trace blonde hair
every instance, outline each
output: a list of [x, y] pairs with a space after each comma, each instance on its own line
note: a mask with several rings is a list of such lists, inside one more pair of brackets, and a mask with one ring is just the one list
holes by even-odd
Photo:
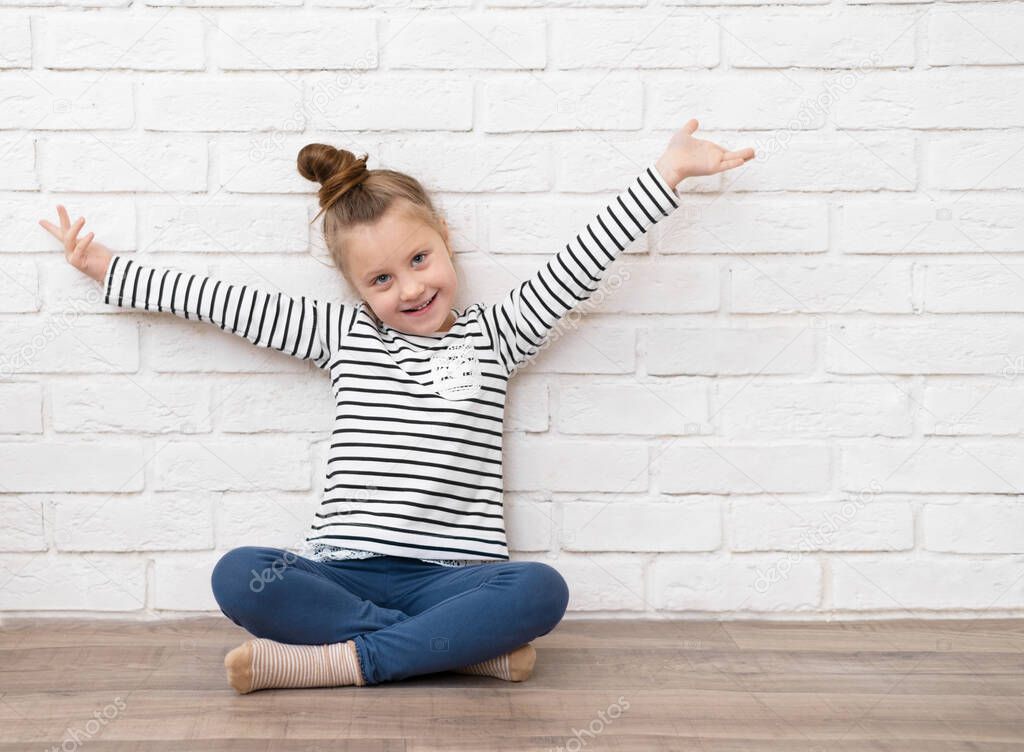
[[298, 171], [304, 178], [321, 184], [318, 194], [321, 210], [312, 221], [323, 214], [323, 237], [329, 254], [347, 282], [356, 290], [347, 262], [346, 230], [359, 225], [376, 223], [398, 201], [398, 208], [412, 217], [421, 220], [443, 235], [444, 227], [429, 195], [418, 180], [406, 174], [388, 169], [366, 169], [367, 155], [358, 158], [350, 151], [319, 143], [311, 143], [300, 149], [297, 158]]

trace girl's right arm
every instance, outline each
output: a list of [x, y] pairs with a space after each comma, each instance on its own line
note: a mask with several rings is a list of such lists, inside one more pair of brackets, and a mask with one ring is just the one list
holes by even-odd
[[128, 256], [112, 253], [104, 246], [93, 241], [93, 232], [79, 240], [76, 234], [84, 223], [83, 217], [71, 225], [63, 206], [57, 206], [61, 224], [60, 229], [42, 219], [40, 224], [63, 243], [66, 257], [73, 266], [102, 284], [104, 302], [122, 307], [169, 312], [182, 318], [206, 321], [246, 339], [255, 345], [278, 350], [299, 358], [312, 360], [321, 368], [328, 368], [339, 339], [344, 304], [268, 292], [251, 286], [230, 284], [202, 275], [141, 264]]

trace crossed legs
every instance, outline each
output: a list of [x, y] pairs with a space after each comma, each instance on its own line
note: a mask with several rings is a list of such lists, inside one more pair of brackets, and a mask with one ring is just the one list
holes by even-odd
[[[397, 556], [335, 562], [316, 562], [281, 549], [247, 546], [226, 552], [214, 569], [211, 582], [216, 600], [226, 616], [258, 638], [288, 645], [331, 646], [308, 658], [320, 662], [307, 668], [329, 684], [376, 684], [416, 675], [476, 666], [479, 670], [463, 673], [486, 673], [487, 662], [507, 656], [532, 666], [533, 650], [528, 641], [552, 630], [563, 617], [569, 596], [565, 581], [553, 567], [540, 562], [499, 562], [453, 569]], [[302, 684], [292, 671], [289, 686], [324, 686], [328, 684]], [[346, 661], [358, 668], [347, 674]], [[289, 658], [298, 662], [298, 652]]]

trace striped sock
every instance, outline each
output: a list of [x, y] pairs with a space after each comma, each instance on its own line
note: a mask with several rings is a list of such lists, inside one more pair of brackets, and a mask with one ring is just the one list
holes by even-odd
[[354, 641], [320, 645], [300, 645], [281, 643], [261, 637], [247, 641], [227, 654], [224, 661], [229, 683], [241, 694], [265, 688], [291, 688], [328, 687], [365, 684], [359, 664]]
[[514, 651], [482, 662], [456, 669], [455, 673], [491, 676], [508, 681], [523, 681], [531, 675], [536, 656], [536, 652], [532, 645], [527, 643]]

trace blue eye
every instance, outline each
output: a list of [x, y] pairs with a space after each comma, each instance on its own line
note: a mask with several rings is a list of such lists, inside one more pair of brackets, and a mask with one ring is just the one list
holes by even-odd
[[[374, 278], [375, 279], [371, 282], [371, 286], [376, 285], [378, 280], [382, 277], [389, 276], [383, 273]], [[428, 255], [428, 252], [419, 252], [413, 256], [413, 259], [419, 257]]]

